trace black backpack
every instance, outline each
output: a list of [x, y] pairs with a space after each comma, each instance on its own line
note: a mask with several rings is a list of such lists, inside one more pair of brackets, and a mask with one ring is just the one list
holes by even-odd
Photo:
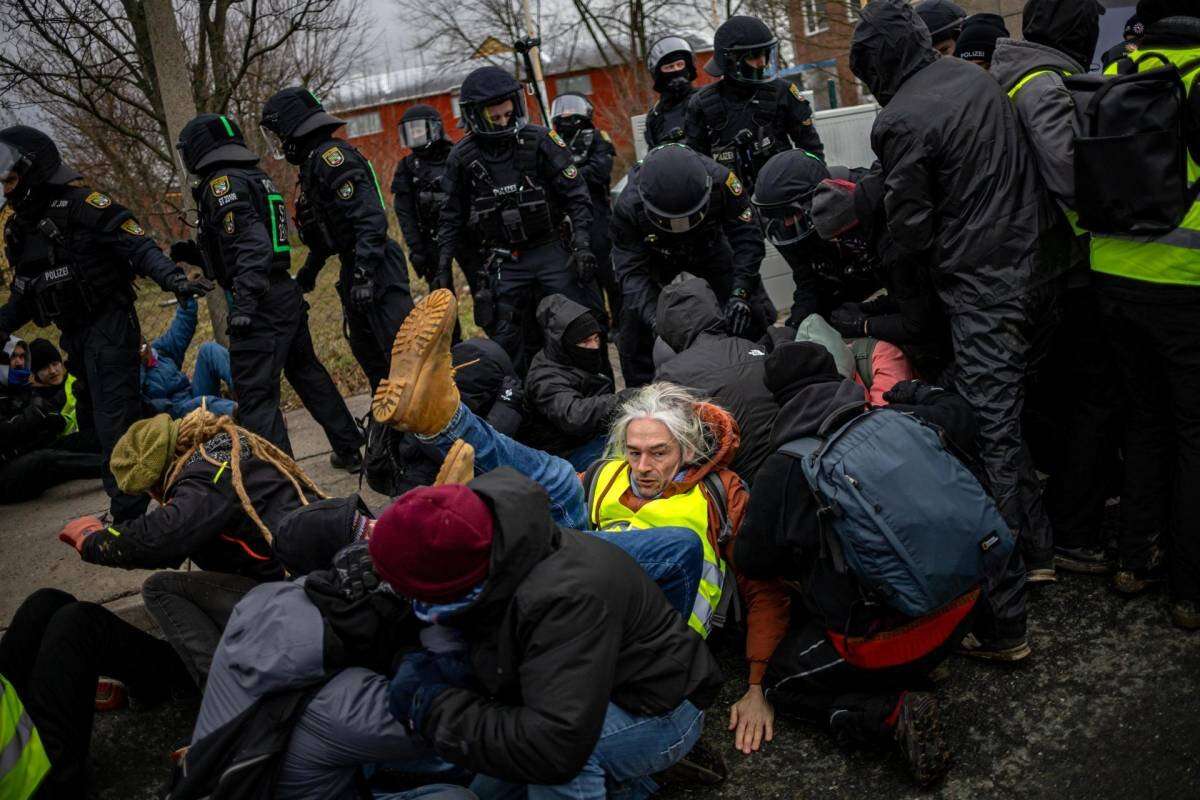
[[[1163, 55], [1152, 51], [1137, 53], [1137, 61], [1121, 58], [1116, 76], [1089, 74], [1064, 77], [1064, 83], [1075, 99], [1080, 132], [1075, 142], [1076, 203], [1080, 226], [1095, 233], [1146, 236], [1160, 235], [1178, 228], [1200, 191], [1200, 182], [1188, 185], [1188, 154], [1200, 161], [1200, 120], [1195, 119], [1195, 97], [1190, 107], [1184, 78], [1200, 67], [1200, 58], [1177, 67]], [[1144, 62], [1161, 61], [1163, 66], [1136, 72]]]

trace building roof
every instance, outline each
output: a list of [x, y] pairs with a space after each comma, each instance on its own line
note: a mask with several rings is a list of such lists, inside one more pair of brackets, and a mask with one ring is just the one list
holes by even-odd
[[[387, 71], [350, 76], [339, 83], [323, 99], [329, 110], [343, 112], [363, 108], [424, 98], [453, 91], [459, 87], [467, 74], [486, 63], [480, 56], [455, 63], [419, 63]], [[608, 47], [603, 57], [594, 44], [575, 41], [542, 45], [541, 52], [544, 76], [548, 77], [624, 63], [627, 58]], [[513, 68], [513, 74], [521, 77], [516, 67], [518, 55], [503, 53], [503, 44], [489, 36], [476, 52], [491, 55], [492, 63]], [[711, 51], [711, 41], [698, 34], [689, 32], [680, 34], [689, 40], [697, 52]]]

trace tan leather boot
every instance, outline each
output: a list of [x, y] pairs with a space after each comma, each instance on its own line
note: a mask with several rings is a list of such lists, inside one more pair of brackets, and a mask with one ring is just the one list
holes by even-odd
[[462, 439], [457, 439], [448, 451], [433, 483], [434, 486], [453, 484], [467, 484], [474, 476], [474, 448]]
[[443, 430], [450, 422], [459, 405], [460, 396], [454, 380], [450, 351], [452, 333], [457, 315], [457, 303], [454, 293], [446, 289], [438, 289], [423, 299], [408, 316], [398, 331], [393, 345], [390, 375], [381, 381], [372, 402], [372, 414], [378, 422], [421, 435], [433, 435]]

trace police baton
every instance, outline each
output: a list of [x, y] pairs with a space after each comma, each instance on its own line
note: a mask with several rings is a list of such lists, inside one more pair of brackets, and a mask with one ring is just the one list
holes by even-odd
[[[514, 48], [523, 58], [528, 85], [528, 90], [535, 96], [542, 118], [543, 124], [547, 127], [552, 127], [546, 103], [541, 91], [542, 73], [540, 59], [540, 53], [537, 49], [540, 44], [540, 38], [529, 36], [514, 42]], [[538, 57], [536, 67], [532, 55], [535, 51]]]

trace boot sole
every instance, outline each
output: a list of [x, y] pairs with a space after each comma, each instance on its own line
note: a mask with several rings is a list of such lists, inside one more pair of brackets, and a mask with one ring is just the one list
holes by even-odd
[[1027, 570], [1026, 577], [1027, 583], [1035, 584], [1046, 583], [1053, 583], [1057, 581], [1057, 577], [1054, 568], [1039, 568], [1035, 569]]
[[1125, 598], [1134, 598], [1158, 589], [1165, 585], [1167, 579], [1146, 580], [1133, 579], [1133, 582], [1122, 584], [1115, 579], [1111, 582], [1110, 586], [1113, 592]]
[[1195, 631], [1200, 630], [1200, 615], [1192, 613], [1182, 613], [1178, 611], [1173, 607], [1171, 610], [1171, 616], [1173, 624], [1179, 628], [1188, 631]]
[[389, 376], [381, 381], [372, 401], [372, 415], [378, 423], [393, 425], [411, 399], [417, 381], [408, 379], [420, 375], [420, 370], [441, 337], [452, 331], [457, 315], [457, 302], [454, 294], [446, 289], [439, 289], [426, 297], [410, 312], [398, 331], [393, 343]]
[[1003, 650], [994, 651], [979, 649], [956, 649], [958, 654], [981, 660], [1002, 663], [1017, 663], [1032, 655], [1032, 650], [1029, 644], [1026, 642], [1021, 645]]
[[1054, 561], [1056, 569], [1076, 574], [1105, 575], [1113, 572], [1113, 565], [1109, 563], [1101, 563], [1077, 560], [1062, 556], [1056, 556]]
[[932, 696], [914, 692], [905, 701], [911, 709], [903, 721], [908, 732], [905, 737], [903, 753], [915, 782], [921, 787], [927, 787], [941, 780], [949, 770], [951, 759], [942, 728], [938, 706]]
[[474, 448], [462, 439], [457, 439], [448, 451], [433, 483], [434, 486], [453, 484], [465, 484], [474, 477]]

